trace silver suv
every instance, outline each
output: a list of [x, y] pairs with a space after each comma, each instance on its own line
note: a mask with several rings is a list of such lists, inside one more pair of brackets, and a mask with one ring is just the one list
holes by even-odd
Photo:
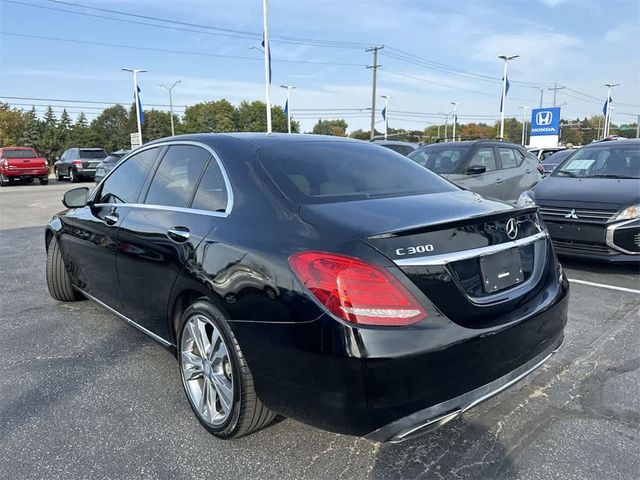
[[543, 169], [537, 158], [520, 145], [490, 140], [466, 141], [430, 144], [422, 147], [409, 154], [408, 157], [417, 163], [437, 173], [462, 187], [486, 197], [500, 200], [516, 204], [521, 193], [538, 183], [542, 177]]

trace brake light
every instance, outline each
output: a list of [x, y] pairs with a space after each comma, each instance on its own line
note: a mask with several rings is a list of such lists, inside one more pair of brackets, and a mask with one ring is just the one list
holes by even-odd
[[332, 313], [338, 317], [351, 323], [382, 326], [404, 326], [413, 324], [427, 317], [427, 313], [408, 290], [392, 275], [385, 270], [356, 258], [323, 252], [301, 252], [290, 257], [289, 262], [294, 272], [310, 292]]
[[78, 159], [72, 161], [73, 164], [78, 166], [82, 166], [82, 160]]

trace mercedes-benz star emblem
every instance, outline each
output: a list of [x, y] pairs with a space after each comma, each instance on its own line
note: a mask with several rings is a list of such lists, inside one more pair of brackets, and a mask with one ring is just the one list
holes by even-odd
[[507, 222], [505, 226], [505, 230], [507, 235], [509, 239], [515, 239], [518, 233], [518, 225], [515, 218], [510, 218]]

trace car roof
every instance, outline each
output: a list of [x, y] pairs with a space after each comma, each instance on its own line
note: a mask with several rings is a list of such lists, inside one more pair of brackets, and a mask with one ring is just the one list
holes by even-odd
[[626, 139], [621, 138], [617, 139], [612, 139], [600, 141], [585, 145], [580, 148], [589, 148], [587, 149], [596, 148], [606, 148], [611, 146], [628, 145], [640, 145], [640, 139], [636, 138], [632, 139]]
[[375, 144], [382, 145], [397, 145], [410, 146], [416, 148], [417, 144], [411, 142], [396, 140], [374, 140], [370, 142]]
[[360, 140], [344, 137], [322, 135], [304, 134], [270, 133], [240, 132], [238, 133], [210, 133], [190, 134], [167, 137], [149, 142], [144, 145], [146, 146], [158, 143], [188, 141], [192, 141], [204, 143], [211, 146], [222, 145], [226, 145], [230, 146], [234, 144], [241, 143], [252, 146], [258, 149], [264, 147], [291, 144], [297, 144], [311, 142], [339, 142], [355, 144], [371, 144], [368, 142], [364, 142]]
[[449, 142], [440, 142], [432, 143], [421, 146], [421, 148], [427, 147], [442, 146], [446, 145], [447, 146], [455, 147], [470, 146], [478, 144], [479, 145], [493, 145], [515, 147], [522, 147], [522, 145], [510, 142], [505, 142], [498, 140], [485, 139], [483, 140], [468, 140]]

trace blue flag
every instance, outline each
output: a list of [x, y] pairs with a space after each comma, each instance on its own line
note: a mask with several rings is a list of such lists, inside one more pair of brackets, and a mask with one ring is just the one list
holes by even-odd
[[[140, 123], [142, 126], [144, 119], [144, 114], [142, 108], [140, 97], [140, 94], [141, 90], [139, 86], [137, 86], [137, 110], [139, 118]], [[135, 99], [135, 94], [134, 97]]]
[[385, 121], [386, 119], [386, 107], [384, 107], [381, 112], [382, 117]]
[[[505, 87], [505, 99], [506, 97], [510, 87], [510, 84], [507, 76]], [[504, 111], [503, 110], [503, 106], [502, 97], [501, 95], [500, 112]]]
[[288, 116], [289, 118], [289, 111], [288, 100], [287, 100], [284, 107], [284, 112], [287, 118]]
[[271, 84], [272, 75], [271, 60], [270, 46], [266, 45], [265, 46], [264, 34], [263, 32], [263, 38], [261, 43], [267, 54], [269, 67], [269, 84]]
[[603, 107], [603, 115], [606, 116], [607, 116], [607, 111], [611, 102], [612, 102], [612, 98], [610, 96], [607, 102], [606, 100]]

